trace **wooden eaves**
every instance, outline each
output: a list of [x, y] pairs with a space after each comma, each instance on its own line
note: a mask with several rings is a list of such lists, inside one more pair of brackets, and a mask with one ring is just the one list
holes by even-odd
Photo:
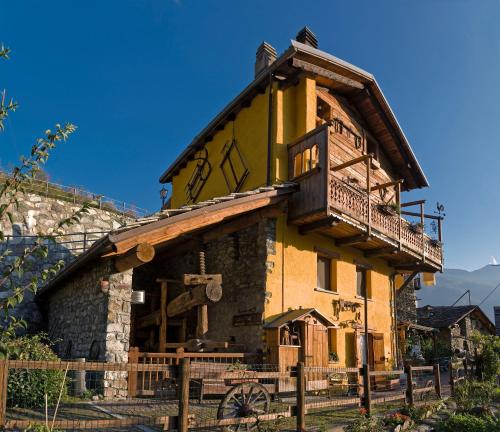
[[78, 269], [94, 261], [105, 259], [113, 259], [116, 267], [125, 268], [124, 262], [128, 264], [133, 263], [140, 265], [153, 257], [141, 260], [142, 255], [135, 253], [145, 245], [157, 249], [190, 235], [204, 234], [199, 238], [210, 240], [215, 238], [211, 233], [214, 227], [217, 235], [222, 235], [241, 228], [247, 224], [253, 224], [264, 217], [276, 216], [278, 212], [283, 212], [282, 207], [291, 193], [296, 189], [291, 185], [286, 187], [272, 188], [266, 191], [249, 193], [245, 196], [209, 205], [169, 217], [157, 220], [138, 227], [119, 232], [109, 234], [96, 242], [84, 253], [79, 256], [59, 273], [47, 286], [40, 291], [41, 295], [49, 291]]

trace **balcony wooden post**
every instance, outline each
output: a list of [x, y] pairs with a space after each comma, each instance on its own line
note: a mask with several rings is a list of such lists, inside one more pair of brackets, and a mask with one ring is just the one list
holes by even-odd
[[398, 183], [396, 189], [396, 201], [399, 209], [398, 218], [399, 216], [398, 231], [398, 244], [399, 250], [401, 250], [402, 242], [402, 227], [401, 206], [401, 183]]
[[366, 179], [367, 203], [368, 203], [367, 215], [368, 221], [368, 229], [367, 233], [368, 237], [371, 236], [371, 168], [372, 158], [371, 154], [370, 154], [366, 162], [367, 166]]
[[441, 216], [438, 220], [438, 239], [441, 244], [442, 241], [442, 221]]
[[424, 220], [425, 222], [424, 215], [424, 202], [421, 202], [420, 205], [420, 221], [422, 229], [422, 235], [421, 233], [422, 241], [422, 255], [424, 261], [425, 259], [425, 231]]

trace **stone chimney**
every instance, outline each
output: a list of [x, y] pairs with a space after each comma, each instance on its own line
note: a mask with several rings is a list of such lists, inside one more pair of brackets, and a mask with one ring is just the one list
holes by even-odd
[[274, 47], [264, 41], [259, 47], [256, 52], [255, 71], [255, 78], [263, 70], [274, 62], [277, 58], [277, 53]]
[[295, 40], [299, 42], [310, 46], [314, 48], [318, 48], [318, 41], [314, 33], [306, 26], [301, 30], [300, 30], [295, 39]]

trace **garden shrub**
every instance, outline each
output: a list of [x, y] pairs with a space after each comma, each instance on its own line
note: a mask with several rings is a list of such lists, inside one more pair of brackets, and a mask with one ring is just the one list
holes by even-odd
[[[45, 406], [45, 394], [47, 394], [48, 406], [54, 406], [57, 402], [64, 380], [65, 371], [59, 370], [42, 370], [10, 369], [9, 373], [7, 391], [7, 403], [9, 407], [36, 408], [41, 408]], [[38, 335], [34, 336], [25, 336], [19, 337], [8, 342], [8, 347], [9, 359], [24, 360], [46, 360], [50, 361], [59, 360], [58, 356], [52, 351], [49, 340], [43, 335]], [[67, 397], [67, 381], [63, 387], [62, 398]]]
[[495, 393], [495, 385], [491, 382], [484, 382], [464, 380], [461, 384], [455, 387], [454, 396], [457, 406], [458, 411], [467, 413], [476, 408], [487, 409], [492, 403]]
[[344, 428], [344, 432], [384, 432], [385, 428], [382, 423], [381, 420], [375, 417], [370, 417], [362, 416], [357, 418], [354, 422]]
[[500, 430], [500, 420], [489, 417], [478, 417], [467, 414], [458, 414], [450, 417], [446, 420], [440, 423], [435, 426], [435, 432], [491, 432]]

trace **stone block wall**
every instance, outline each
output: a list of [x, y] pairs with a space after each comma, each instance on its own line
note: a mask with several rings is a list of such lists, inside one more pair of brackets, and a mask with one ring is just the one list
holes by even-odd
[[[132, 283], [132, 270], [122, 273], [115, 273], [112, 261], [99, 261], [90, 264], [72, 275], [44, 296], [49, 337], [56, 342], [56, 348], [58, 355], [64, 358], [84, 358], [90, 360], [113, 362], [128, 362], [128, 357], [130, 330], [130, 315]], [[123, 372], [105, 372], [103, 377], [104, 397], [127, 397], [127, 374]]]
[[[81, 206], [72, 202], [31, 193], [24, 193], [20, 199], [18, 208], [12, 208], [14, 223], [12, 227], [4, 222], [3, 227], [0, 221], [0, 227], [8, 238], [0, 244], [0, 252], [6, 249], [12, 250], [12, 260], [33, 243], [34, 236], [40, 233], [47, 233], [53, 231], [59, 221], [72, 215]], [[91, 208], [88, 213], [82, 217], [80, 222], [68, 227], [64, 231], [68, 236], [61, 237], [57, 245], [49, 244], [49, 255], [47, 259], [41, 260], [32, 260], [32, 267], [21, 276], [17, 281], [19, 285], [23, 285], [42, 269], [62, 259], [67, 262], [71, 261], [75, 255], [83, 252], [84, 242], [87, 248], [96, 240], [112, 230], [122, 226], [133, 218], [103, 209]], [[16, 310], [16, 315], [25, 319], [28, 323], [29, 331], [42, 330], [44, 323], [38, 307], [32, 294], [27, 292], [26, 298]], [[8, 259], [0, 265], [0, 270], [9, 263]], [[0, 298], [8, 296], [8, 292], [0, 292]], [[82, 233], [94, 233], [86, 236]]]
[[[223, 296], [220, 302], [208, 305], [208, 339], [230, 341], [234, 346], [233, 351], [256, 352], [262, 349], [262, 330], [261, 326], [265, 300], [266, 276], [268, 270], [267, 256], [275, 250], [275, 219], [265, 219], [259, 223], [231, 234], [222, 236], [203, 245], [206, 255], [206, 271], [211, 274], [220, 273], [222, 277]], [[159, 256], [151, 263], [135, 269], [134, 276], [134, 290], [146, 290], [146, 306], [133, 305], [134, 314], [141, 316], [150, 312], [150, 302], [159, 297], [159, 285], [154, 279], [165, 278], [181, 280], [184, 273], [199, 273], [199, 251], [202, 244], [191, 251], [163, 258]], [[196, 310], [191, 310], [188, 321], [188, 339], [194, 337], [196, 324]], [[181, 292], [181, 286], [169, 284], [169, 302]]]
[[401, 289], [397, 290], [396, 295], [396, 313], [398, 321], [405, 321], [415, 323], [417, 322], [416, 299], [415, 291], [413, 283], [409, 283], [407, 286]]

